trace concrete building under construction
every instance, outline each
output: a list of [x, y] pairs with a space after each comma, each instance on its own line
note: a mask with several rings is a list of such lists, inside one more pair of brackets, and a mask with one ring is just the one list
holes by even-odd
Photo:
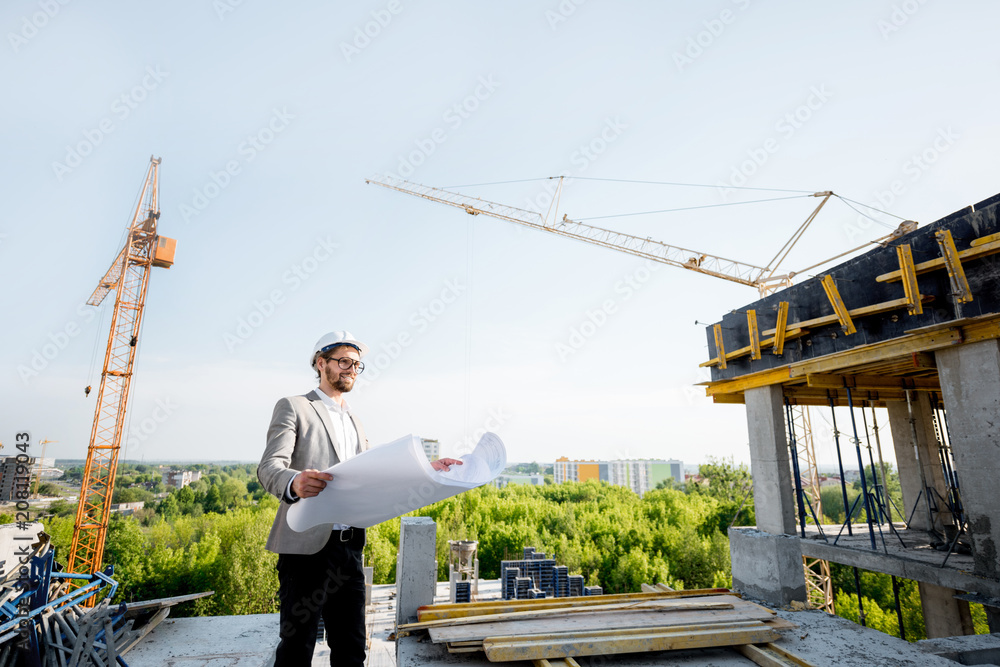
[[[1000, 496], [993, 485], [1000, 476], [1000, 232], [997, 216], [1000, 194], [887, 242], [822, 274], [730, 312], [707, 330], [712, 378], [706, 391], [718, 403], [745, 403], [755, 493], [756, 529], [730, 529], [734, 588], [778, 605], [808, 598], [802, 560], [806, 556], [918, 581], [928, 637], [971, 634], [969, 601], [984, 604], [991, 632], [1000, 632]], [[855, 467], [876, 469], [876, 479], [863, 480], [861, 522], [827, 527], [802, 485], [808, 475], [800, 465], [801, 426], [793, 412], [807, 406], [833, 412], [839, 458]], [[892, 435], [905, 508], [894, 516], [879, 495], [878, 467], [868, 443], [864, 409], [885, 408]]]

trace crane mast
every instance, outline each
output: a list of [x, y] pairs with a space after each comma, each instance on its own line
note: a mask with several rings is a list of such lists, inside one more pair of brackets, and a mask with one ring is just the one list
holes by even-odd
[[158, 200], [158, 171], [161, 159], [151, 158], [138, 203], [128, 228], [124, 245], [88, 301], [88, 305], [98, 306], [111, 291], [115, 291], [115, 301], [84, 473], [68, 562], [68, 572], [93, 573], [100, 569], [103, 557], [118, 459], [124, 428], [134, 364], [145, 304], [150, 269], [154, 266], [168, 268], [173, 264], [174, 239], [157, 236], [157, 222], [160, 216]]

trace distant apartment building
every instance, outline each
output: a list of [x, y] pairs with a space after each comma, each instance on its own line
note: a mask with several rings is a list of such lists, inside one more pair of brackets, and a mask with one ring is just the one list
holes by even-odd
[[510, 484], [533, 485], [544, 485], [544, 475], [540, 473], [534, 473], [532, 474], [500, 474], [494, 481], [494, 485], [498, 488], [502, 488]]
[[440, 445], [438, 440], [421, 438], [424, 452], [429, 462], [440, 458]]
[[[19, 464], [15, 456], [0, 457], [0, 500], [7, 501], [25, 500], [29, 496], [32, 476], [36, 459], [29, 456], [27, 462], [23, 458]], [[23, 466], [19, 474], [18, 465]], [[22, 492], [19, 499], [18, 491]]]
[[111, 513], [118, 513], [124, 516], [132, 516], [136, 510], [140, 510], [144, 508], [145, 502], [143, 501], [139, 501], [137, 502], [112, 504], [110, 509]]
[[554, 482], [559, 483], [570, 481], [587, 481], [593, 479], [628, 488], [641, 497], [650, 489], [654, 489], [662, 481], [671, 478], [680, 483], [684, 482], [683, 463], [678, 460], [627, 460], [595, 461], [571, 460], [567, 457], [562, 457], [554, 463]]
[[165, 487], [170, 488], [180, 489], [196, 481], [200, 480], [201, 476], [201, 471], [178, 470], [171, 469], [162, 473], [162, 480]]

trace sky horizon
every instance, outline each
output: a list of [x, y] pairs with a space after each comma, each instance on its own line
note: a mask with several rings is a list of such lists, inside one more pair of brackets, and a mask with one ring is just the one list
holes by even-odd
[[[99, 7], [74, 3], [17, 0], [0, 7], [2, 81], [7, 92], [1, 166], [0, 269], [8, 318], [0, 382], [3, 454], [12, 453], [17, 431], [50, 441], [47, 457], [85, 458], [112, 301], [95, 310], [84, 304], [116, 254], [151, 154], [161, 158], [159, 232], [177, 240], [176, 262], [170, 270], [152, 269], [122, 459], [258, 460], [274, 402], [317, 386], [307, 361], [314, 342], [327, 331], [346, 329], [371, 347], [367, 369], [348, 399], [375, 445], [410, 434], [441, 440], [443, 457], [468, 453], [484, 428], [500, 434], [513, 461], [657, 457], [695, 463], [714, 457], [749, 462], [744, 407], [713, 404], [698, 384], [708, 380], [706, 326], [756, 298], [756, 290], [368, 185], [364, 179], [385, 173], [530, 210], [548, 210], [555, 176], [567, 176], [557, 215], [753, 264], [766, 264], [819, 202], [808, 195], [830, 189], [850, 201], [832, 198], [784, 266], [795, 271], [889, 233], [904, 218], [926, 224], [997, 193], [996, 149], [1000, 133], [991, 86], [1000, 65], [990, 27], [1000, 8], [983, 0], [949, 5], [850, 0], [833, 6], [741, 0], [711, 2], [443, 2], [415, 5], [399, 0], [336, 5], [311, 1], [281, 8], [227, 0]], [[828, 413], [816, 411], [816, 450], [822, 466], [836, 464]], [[887, 459], [894, 460], [887, 428], [881, 439]]]

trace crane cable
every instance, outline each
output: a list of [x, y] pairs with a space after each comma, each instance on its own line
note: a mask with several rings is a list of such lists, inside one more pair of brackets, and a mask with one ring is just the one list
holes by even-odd
[[[569, 180], [581, 180], [686, 187], [715, 188], [723, 187], [726, 189], [777, 192], [802, 193], [797, 195], [739, 202], [726, 202], [715, 204], [609, 215], [578, 218], [573, 220], [577, 222], [663, 213], [679, 212], [738, 205], [771, 202], [817, 196], [815, 191], [737, 186], [731, 186], [624, 179], [566, 176]], [[870, 205], [862, 203], [835, 193], [831, 193], [847, 206], [863, 217], [890, 230], [897, 229], [856, 207], [860, 206], [890, 216], [904, 222], [908, 219]], [[558, 175], [541, 178], [521, 179], [470, 184], [444, 186], [444, 189], [451, 189], [520, 183], [563, 178]], [[795, 273], [802, 273], [879, 242], [880, 240], [871, 241], [806, 268]]]

